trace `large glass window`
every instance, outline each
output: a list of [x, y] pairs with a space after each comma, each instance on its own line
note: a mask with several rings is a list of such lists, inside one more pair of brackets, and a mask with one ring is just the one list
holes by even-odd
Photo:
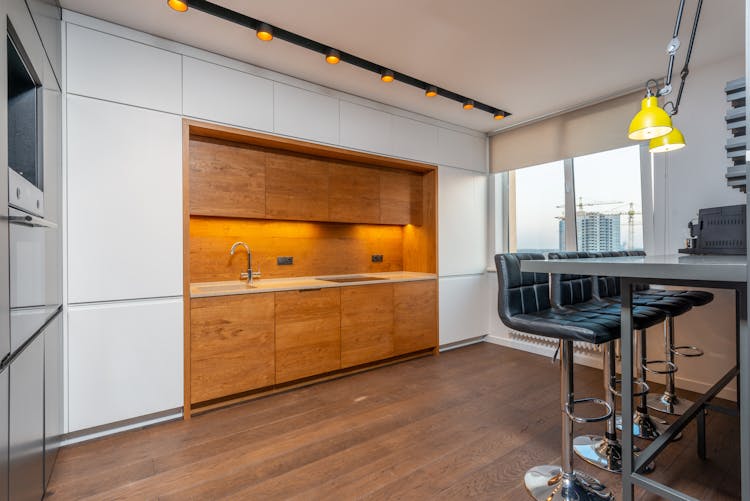
[[594, 252], [643, 249], [643, 230], [641, 200], [640, 153], [638, 145], [629, 147], [573, 158], [577, 245], [578, 250]]
[[[594, 252], [644, 249], [641, 183], [641, 154], [639, 144], [628, 147], [510, 171], [497, 186], [507, 186], [507, 203], [503, 212], [507, 211], [507, 248], [512, 252], [546, 252], [566, 249], [566, 228], [573, 241], [573, 230], [565, 227], [575, 219], [576, 250]], [[566, 193], [566, 181], [570, 189]]]
[[561, 161], [515, 170], [509, 174], [509, 247], [512, 252], [546, 252], [565, 248], [564, 223], [565, 189], [563, 162]]

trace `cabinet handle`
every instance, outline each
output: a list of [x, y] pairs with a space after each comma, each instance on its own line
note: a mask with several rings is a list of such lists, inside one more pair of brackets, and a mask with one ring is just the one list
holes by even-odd
[[15, 224], [32, 227], [38, 227], [55, 229], [58, 228], [57, 224], [38, 217], [27, 215], [22, 216], [9, 216], [7, 219], [11, 224]]
[[314, 288], [312, 289], [300, 289], [297, 291], [301, 293], [304, 292], [310, 292], [319, 291], [323, 289], [321, 288]]

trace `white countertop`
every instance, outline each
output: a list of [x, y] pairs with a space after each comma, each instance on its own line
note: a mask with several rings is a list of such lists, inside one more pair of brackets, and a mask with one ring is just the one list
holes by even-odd
[[[328, 275], [317, 277], [305, 277], [262, 279], [255, 279], [252, 289], [244, 280], [192, 283], [190, 285], [190, 294], [191, 298], [209, 297], [242, 294], [325, 288], [374, 284], [428, 280], [437, 279], [437, 274], [410, 272], [397, 272], [364, 273], [343, 275]], [[361, 276], [378, 278], [379, 280], [354, 281], [343, 283], [326, 281], [325, 278], [344, 278]]]
[[747, 256], [697, 255], [662, 255], [660, 256], [641, 256], [548, 260], [529, 260], [521, 261], [521, 270], [527, 272], [625, 277], [634, 278], [697, 281], [732, 282], [747, 282]]

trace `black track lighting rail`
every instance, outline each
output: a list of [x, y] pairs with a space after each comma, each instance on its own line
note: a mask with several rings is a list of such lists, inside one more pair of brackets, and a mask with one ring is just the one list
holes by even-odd
[[[347, 63], [379, 75], [385, 70], [391, 70], [395, 80], [420, 89], [424, 92], [428, 87], [435, 86], [438, 95], [462, 104], [468, 100], [472, 99], [462, 95], [386, 67], [364, 59], [357, 56], [278, 27], [205, 0], [188, 0], [189, 9], [194, 9], [242, 26], [257, 31], [261, 24], [267, 24], [273, 28], [273, 37], [324, 55], [330, 49], [336, 49], [340, 54], [340, 60]], [[500, 108], [494, 107], [473, 99], [474, 108], [484, 111], [493, 115], [501, 114], [505, 118], [512, 114]]]

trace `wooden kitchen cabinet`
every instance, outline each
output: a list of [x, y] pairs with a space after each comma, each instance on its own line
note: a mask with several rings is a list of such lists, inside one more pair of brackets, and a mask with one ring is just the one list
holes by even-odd
[[190, 213], [195, 215], [252, 218], [265, 218], [266, 192], [266, 151], [232, 143], [228, 143], [207, 138], [201, 138], [190, 142]]
[[191, 299], [190, 357], [191, 383], [191, 403], [202, 402], [272, 385], [274, 384], [274, 293], [254, 293]]
[[380, 223], [380, 188], [379, 171], [368, 168], [348, 165], [340, 162], [332, 162], [329, 167], [329, 221], [336, 222], [363, 223], [375, 224]]
[[394, 283], [394, 354], [399, 355], [438, 346], [437, 327], [437, 280], [427, 280], [425, 281]]
[[411, 172], [385, 171], [379, 172], [380, 224], [402, 225], [407, 224], [422, 225], [422, 176]]
[[341, 337], [340, 328], [341, 320], [340, 301], [341, 295], [339, 287], [325, 289], [275, 292], [275, 333], [276, 355], [275, 380], [277, 384], [336, 370], [341, 367]]
[[341, 367], [346, 368], [391, 357], [394, 353], [394, 284], [375, 284], [346, 287], [342, 287], [341, 292]]
[[325, 160], [285, 154], [272, 153], [267, 156], [266, 183], [266, 218], [271, 219], [299, 220], [304, 221], [328, 221], [329, 209], [329, 181], [328, 164]]

